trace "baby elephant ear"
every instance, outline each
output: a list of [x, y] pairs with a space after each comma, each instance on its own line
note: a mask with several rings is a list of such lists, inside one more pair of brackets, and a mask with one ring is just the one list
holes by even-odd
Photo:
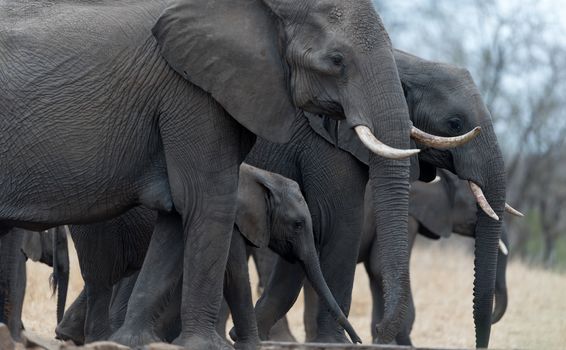
[[42, 258], [43, 252], [43, 246], [41, 238], [41, 234], [47, 234], [43, 233], [29, 231], [20, 230], [23, 232], [18, 232], [18, 234], [24, 234], [22, 246], [22, 251], [27, 258], [33, 261], [38, 262]]
[[238, 190], [238, 199], [235, 223], [241, 234], [254, 246], [258, 248], [263, 248], [269, 246], [270, 234], [270, 228], [269, 197], [269, 190], [258, 182], [251, 182], [246, 186], [241, 186]]
[[163, 12], [152, 30], [156, 38], [163, 56], [174, 70], [196, 85], [206, 91], [233, 117], [245, 127], [257, 135], [273, 142], [287, 142], [290, 136], [290, 127], [294, 119], [296, 110], [291, 101], [284, 65], [279, 48], [278, 19], [261, 0], [177, 0]]

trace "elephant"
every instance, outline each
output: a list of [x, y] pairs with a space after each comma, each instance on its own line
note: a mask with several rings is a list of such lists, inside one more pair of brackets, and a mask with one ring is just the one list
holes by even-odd
[[64, 227], [58, 227], [43, 233], [28, 231], [15, 228], [5, 236], [0, 239], [0, 323], [5, 323], [9, 328], [12, 338], [18, 341], [22, 340], [21, 332], [24, 328], [21, 318], [26, 287], [26, 260], [30, 260], [43, 263], [54, 268], [50, 281], [54, 295], [57, 291], [57, 321], [62, 320], [68, 288], [70, 266], [67, 245], [67, 234]]
[[[413, 182], [410, 194], [409, 229], [409, 245], [412, 249], [417, 234], [436, 240], [442, 237], [446, 238], [450, 236], [452, 232], [467, 237], [475, 238], [476, 214], [476, 202], [466, 183], [444, 169], [438, 169], [439, 181], [434, 183]], [[384, 307], [381, 271], [379, 264], [374, 262], [371, 253], [375, 251], [376, 237], [371, 198], [366, 191], [365, 202], [365, 210], [362, 241], [358, 255], [358, 263], [363, 263], [369, 276], [373, 307], [371, 325], [372, 337], [376, 337], [374, 325], [379, 323]], [[506, 271], [508, 248], [508, 241], [505, 227], [502, 232], [500, 247], [498, 255], [495, 288], [495, 303], [492, 320], [493, 324], [499, 321], [505, 313], [507, 302]], [[316, 336], [316, 324], [314, 320], [317, 308], [317, 299], [312, 290], [306, 284], [305, 289], [305, 312], [304, 317], [307, 342]], [[396, 336], [396, 343], [402, 345], [412, 345], [410, 334], [415, 318], [414, 304], [411, 297], [409, 313], [402, 331]]]
[[[413, 163], [411, 175], [413, 180], [433, 181], [437, 168], [443, 168], [470, 182], [480, 207], [476, 214], [475, 245], [474, 315], [477, 347], [487, 347], [489, 343], [496, 266], [502, 223], [499, 219], [505, 209], [512, 210], [505, 202], [505, 181], [503, 160], [490, 115], [470, 74], [466, 69], [443, 63], [428, 61], [396, 49], [394, 55], [413, 125], [429, 133], [457, 138], [441, 141], [420, 131], [412, 133], [415, 144], [421, 151]], [[347, 315], [349, 308], [353, 281], [362, 234], [365, 186], [370, 179], [378, 244], [373, 245], [371, 254], [384, 275], [383, 284], [388, 288], [398, 284], [398, 280], [408, 283], [404, 273], [399, 273], [399, 261], [390, 256], [405, 256], [404, 251], [408, 246], [396, 243], [394, 251], [387, 248], [395, 237], [382, 228], [396, 229], [390, 224], [385, 225], [379, 222], [399, 213], [397, 206], [381, 209], [392, 198], [376, 195], [375, 188], [396, 186], [373, 175], [368, 153], [357, 140], [354, 132], [340, 121], [307, 113], [307, 119], [297, 120], [293, 136], [287, 144], [277, 144], [259, 138], [246, 159], [252, 165], [281, 174], [296, 181], [300, 185], [313, 217], [314, 231], [324, 275], [334, 295]], [[278, 259], [269, 283], [255, 307], [261, 339], [266, 340], [274, 323], [283, 317], [296, 300], [303, 282], [302, 272], [292, 265]], [[342, 330], [324, 310], [319, 310], [316, 319], [316, 335], [310, 340], [318, 342], [342, 342], [346, 341]], [[383, 320], [387, 320], [392, 305], [398, 305], [387, 298], [401, 297], [402, 293], [384, 291], [385, 305]], [[378, 323], [376, 331], [379, 343], [385, 331]], [[460, 147], [449, 149], [445, 145], [457, 141]], [[407, 309], [411, 299], [408, 295], [401, 304]]]
[[[229, 347], [215, 332], [215, 323], [222, 298], [222, 284], [236, 207], [238, 168], [249, 152], [257, 135], [273, 142], [288, 142], [296, 116], [309, 111], [345, 120], [373, 153], [369, 158], [371, 176], [379, 186], [374, 189], [381, 228], [388, 238], [386, 259], [394, 266], [387, 296], [388, 304], [380, 334], [383, 342], [391, 341], [399, 329], [408, 297], [407, 221], [410, 156], [420, 151], [410, 148], [411, 125], [389, 37], [370, 0], [175, 0], [39, 2], [32, 3], [22, 0], [0, 0], [0, 183], [0, 236], [14, 227], [40, 230], [65, 224], [86, 224], [109, 220], [139, 205], [159, 212], [146, 259], [133, 290], [124, 323], [111, 339], [133, 346], [154, 341], [152, 334], [137, 332], [152, 320], [148, 310], [170, 292], [160, 286], [159, 279], [183, 263], [182, 332], [176, 343], [195, 349], [221, 349]], [[159, 254], [167, 250], [167, 260]]]
[[[76, 249], [82, 276], [85, 284], [83, 290], [65, 314], [64, 321], [59, 323], [56, 329], [56, 334], [59, 339], [66, 340], [70, 339], [78, 344], [89, 343], [94, 341], [108, 339], [112, 333], [119, 328], [121, 322], [110, 322], [111, 316], [117, 314], [110, 311], [110, 305], [115, 306], [110, 300], [115, 300], [119, 288], [113, 288], [118, 282], [135, 274], [142, 268], [143, 262], [148, 249], [157, 217], [156, 211], [142, 207], [137, 207], [124, 214], [107, 221], [90, 224], [69, 226], [72, 239]], [[122, 302], [118, 309], [124, 309], [133, 285], [126, 294], [126, 303]], [[172, 284], [177, 281], [173, 277]]]
[[[234, 323], [240, 336], [235, 346], [240, 349], [255, 349], [259, 342], [251, 295], [247, 265], [247, 246], [269, 248], [292, 263], [296, 263], [301, 266], [317, 293], [355, 342], [361, 342], [333, 297], [322, 275], [315, 246], [310, 213], [298, 185], [294, 182], [279, 175], [255, 168], [244, 163], [241, 167], [239, 179], [236, 216], [224, 282], [224, 295], [232, 312]], [[123, 305], [129, 297], [128, 292], [117, 298], [112, 297], [112, 286], [133, 272], [140, 269], [139, 261], [143, 259], [148, 247], [139, 245], [138, 235], [151, 237], [156, 216], [153, 211], [138, 207], [117, 218], [104, 223], [71, 226], [71, 233], [76, 246], [86, 287], [65, 315], [65, 321], [57, 326], [57, 336], [65, 340], [70, 339], [79, 343], [105, 339], [117, 325], [111, 325], [110, 318], [114, 304]], [[180, 272], [164, 277], [161, 283], [166, 284], [173, 290], [179, 289], [162, 303], [169, 304], [164, 312], [162, 307], [153, 311], [156, 321], [152, 328], [156, 330], [160, 339], [172, 341], [178, 334], [181, 276]], [[108, 239], [104, 235], [119, 236], [119, 244]]]

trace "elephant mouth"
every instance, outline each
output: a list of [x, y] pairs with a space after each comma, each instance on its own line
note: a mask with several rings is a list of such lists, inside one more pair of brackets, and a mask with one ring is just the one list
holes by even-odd
[[343, 120], [346, 118], [344, 109], [343, 109], [342, 105], [335, 101], [331, 100], [322, 100], [315, 98], [308, 101], [300, 107], [302, 109], [308, 112], [315, 114], [328, 116], [332, 119], [337, 120]]

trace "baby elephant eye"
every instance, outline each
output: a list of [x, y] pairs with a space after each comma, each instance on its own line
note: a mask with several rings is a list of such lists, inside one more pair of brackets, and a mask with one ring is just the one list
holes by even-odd
[[297, 230], [299, 230], [303, 228], [304, 227], [304, 223], [301, 221], [296, 221], [294, 224], [294, 228]]

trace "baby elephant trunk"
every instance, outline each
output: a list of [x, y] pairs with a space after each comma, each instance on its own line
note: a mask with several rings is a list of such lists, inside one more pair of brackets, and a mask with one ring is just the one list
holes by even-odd
[[318, 295], [321, 300], [325, 303], [331, 314], [341, 326], [345, 329], [353, 343], [357, 343], [362, 344], [361, 340], [336, 301], [329, 288], [323, 276], [318, 257], [315, 255], [306, 259], [300, 263], [302, 263], [307, 278]]

